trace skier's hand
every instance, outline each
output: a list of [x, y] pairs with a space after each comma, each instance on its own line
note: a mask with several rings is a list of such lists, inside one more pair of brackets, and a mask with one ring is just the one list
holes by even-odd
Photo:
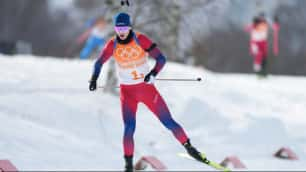
[[147, 74], [144, 79], [145, 82], [149, 84], [154, 84], [155, 78], [157, 74], [153, 69], [152, 71]]
[[90, 80], [89, 83], [90, 83], [89, 86], [89, 90], [91, 91], [95, 91], [97, 88], [97, 84], [96, 80]]

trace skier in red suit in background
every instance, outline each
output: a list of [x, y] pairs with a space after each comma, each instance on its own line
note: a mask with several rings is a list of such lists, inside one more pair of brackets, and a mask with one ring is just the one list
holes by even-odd
[[[252, 25], [248, 26], [246, 29], [250, 34], [250, 52], [253, 57], [253, 71], [261, 76], [266, 76], [268, 72], [267, 70], [268, 46], [269, 27], [269, 23], [266, 19], [263, 14], [262, 15], [255, 17], [254, 17]], [[274, 38], [273, 45], [274, 43], [273, 51], [275, 56], [279, 55], [278, 54], [278, 36], [279, 26], [278, 19], [279, 18], [275, 17], [273, 25], [271, 25], [274, 32]]]

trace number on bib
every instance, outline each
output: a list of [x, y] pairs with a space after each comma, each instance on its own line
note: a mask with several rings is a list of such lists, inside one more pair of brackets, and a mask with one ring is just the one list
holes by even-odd
[[143, 78], [144, 78], [144, 74], [140, 74], [140, 75], [136, 72], [138, 71], [135, 71], [131, 72], [131, 73], [133, 77], [133, 80], [137, 80]]

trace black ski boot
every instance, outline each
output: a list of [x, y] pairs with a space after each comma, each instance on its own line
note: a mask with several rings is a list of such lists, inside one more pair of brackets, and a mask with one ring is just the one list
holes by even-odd
[[192, 146], [189, 139], [183, 144], [183, 145], [187, 151], [190, 156], [197, 160], [201, 162], [207, 163], [209, 161], [206, 159], [206, 155], [205, 154], [198, 151], [197, 150], [196, 148]]
[[124, 172], [133, 172], [133, 156], [124, 156], [125, 162], [125, 168]]

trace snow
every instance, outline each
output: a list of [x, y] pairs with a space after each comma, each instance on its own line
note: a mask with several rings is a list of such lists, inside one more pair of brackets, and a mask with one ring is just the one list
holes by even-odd
[[[49, 57], [37, 57], [21, 55], [17, 56], [6, 56], [0, 55], [0, 127], [0, 159], [9, 159], [16, 165], [19, 170], [119, 170], [123, 169], [122, 140], [122, 134], [123, 128], [118, 97], [105, 93], [101, 90], [94, 92], [88, 92], [88, 79], [91, 74], [94, 61], [66, 60]], [[160, 75], [161, 78], [193, 78], [202, 77], [204, 82], [168, 82], [156, 81], [156, 85], [167, 102], [174, 118], [184, 127], [192, 142], [197, 148], [205, 152], [210, 159], [220, 162], [227, 156], [236, 155], [251, 170], [305, 170], [306, 140], [306, 105], [306, 81], [305, 77], [277, 76], [272, 75], [265, 79], [258, 79], [254, 74], [218, 74], [206, 70], [169, 62]], [[140, 105], [138, 110], [137, 117], [135, 161], [144, 155], [152, 155], [158, 157], [171, 170], [210, 170], [212, 169], [194, 161], [178, 157], [177, 153], [184, 152], [183, 148], [170, 133], [144, 105]], [[282, 160], [274, 158], [273, 154], [283, 146], [291, 148], [300, 158], [296, 161]], [[105, 82], [106, 64], [98, 83], [102, 86]]]

